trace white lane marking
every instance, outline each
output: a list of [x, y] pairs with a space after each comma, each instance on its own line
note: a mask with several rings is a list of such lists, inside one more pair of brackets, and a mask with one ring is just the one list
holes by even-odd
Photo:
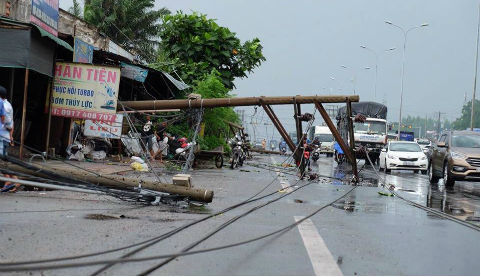
[[[280, 184], [282, 187], [282, 188], [286, 190], [286, 192], [292, 192], [293, 190], [284, 174], [280, 172], [280, 170], [276, 168], [275, 171], [279, 178]], [[272, 156], [270, 157], [273, 165], [277, 162], [275, 160]]]
[[[307, 219], [298, 225], [299, 232], [302, 238], [313, 267], [315, 275], [320, 276], [338, 276], [343, 275], [340, 269], [331, 254], [324, 241], [318, 232], [315, 226], [311, 220]], [[294, 216], [295, 222], [299, 221], [305, 217], [299, 216]]]

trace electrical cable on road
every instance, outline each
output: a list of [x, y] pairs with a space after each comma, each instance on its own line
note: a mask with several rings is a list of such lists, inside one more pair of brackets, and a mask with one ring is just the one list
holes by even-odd
[[[276, 189], [275, 191], [259, 197], [240, 202], [232, 206], [226, 208], [216, 213], [197, 220], [180, 227], [156, 237], [137, 243], [114, 249], [104, 251], [72, 256], [47, 259], [36, 260], [16, 262], [0, 263], [0, 266], [13, 265], [21, 265], [30, 264], [45, 263], [62, 261], [67, 260], [78, 259], [90, 257], [116, 252], [138, 246], [148, 243], [153, 241], [160, 240], [167, 238], [181, 231], [206, 220], [211, 218], [222, 214], [241, 206], [266, 198], [280, 192]], [[284, 188], [290, 188], [296, 185], [291, 185]]]
[[[237, 216], [226, 222], [205, 236], [199, 240], [188, 246], [181, 251], [186, 252], [198, 245], [223, 229], [233, 223], [239, 219], [248, 215], [256, 210], [266, 206], [279, 200], [291, 194], [300, 189], [315, 182], [310, 182], [298, 187], [277, 198], [257, 206], [238, 216]], [[174, 256], [165, 261], [142, 272], [140, 275], [144, 276], [149, 274], [161, 267], [167, 264], [178, 257]], [[307, 133], [309, 129], [314, 121], [314, 116], [313, 115], [303, 136], [304, 137]], [[301, 181], [303, 176], [302, 176], [295, 182], [294, 187], [300, 181]], [[303, 141], [299, 141], [296, 150], [299, 148]], [[296, 151], [294, 151], [292, 155], [294, 155]], [[315, 114], [315, 109], [313, 114]], [[287, 161], [290, 157], [286, 159]]]
[[480, 230], [480, 226], [475, 225], [459, 219], [453, 216], [433, 209], [422, 205], [415, 202], [407, 199], [399, 195], [395, 190], [394, 184], [389, 186], [391, 187], [387, 188], [386, 185], [386, 179], [381, 177], [378, 173], [371, 160], [369, 157], [369, 152], [367, 149], [363, 149], [366, 153], [367, 158], [373, 169], [373, 170], [378, 177], [379, 179], [384, 180], [382, 187], [389, 189], [389, 191], [394, 194], [393, 195], [402, 200], [408, 203], [413, 206], [426, 211], [434, 214], [445, 219], [447, 219], [475, 230], [479, 232]]
[[[148, 147], [147, 147], [149, 143], [148, 142], [146, 146], [142, 139], [138, 140], [140, 141], [145, 150], [145, 152], [142, 148], [142, 153], [145, 161], [148, 165], [150, 169], [150, 170], [154, 175], [158, 181], [158, 182], [163, 183], [161, 182], [167, 183], [166, 179], [165, 178], [161, 178], [155, 171], [149, 159], [149, 155], [148, 151], [149, 151]], [[136, 130], [131, 120], [129, 115], [126, 112], [124, 105], [121, 102], [120, 105], [121, 105], [128, 123], [129, 127], [132, 132], [136, 132]], [[153, 156], [152, 159], [154, 158]]]
[[[19, 262], [11, 263], [0, 263], [0, 266], [5, 265], [18, 265], [31, 264], [53, 262], [67, 260], [78, 259], [95, 256], [111, 253], [127, 249], [145, 244], [150, 242], [162, 240], [189, 227], [213, 217], [214, 217], [233, 209], [246, 204], [263, 199], [272, 195], [278, 193], [278, 190], [263, 196], [253, 199], [261, 193], [277, 179], [276, 177], [265, 187], [259, 192], [254, 195], [245, 201], [241, 202], [237, 204], [227, 208], [217, 213], [208, 216], [190, 223], [164, 234], [141, 242], [137, 243], [114, 249], [98, 252], [81, 255], [66, 257], [47, 259], [28, 261]], [[293, 187], [294, 185], [286, 187], [286, 188]], [[32, 148], [33, 150], [38, 152], [38, 150]], [[299, 147], [299, 143], [297, 147]]]
[[[3, 168], [1, 168], [0, 171], [4, 174], [14, 175], [29, 179], [37, 182], [50, 183], [57, 184], [61, 186], [80, 189], [85, 189], [104, 193], [106, 195], [114, 197], [124, 201], [139, 202], [137, 203], [149, 204], [156, 199], [153, 197], [147, 197], [136, 192], [132, 191], [126, 191], [118, 190], [92, 184], [83, 184], [63, 182], [58, 180], [39, 177], [33, 175], [20, 172]], [[14, 183], [21, 183], [21, 179], [16, 181], [11, 181]]]
[[[263, 204], [256, 206], [252, 208], [246, 212], [232, 218], [215, 229], [197, 241], [184, 248], [181, 252], [182, 253], [186, 252], [191, 249], [203, 242], [226, 227], [238, 220], [257, 210], [275, 202], [301, 189], [314, 183], [315, 182], [310, 182], [294, 189], [282, 195]], [[142, 272], [142, 273], [138, 274], [142, 276], [148, 275], [154, 271], [168, 263], [177, 258], [177, 256], [172, 256], [167, 260]], [[301, 180], [299, 180], [293, 185], [295, 185]]]
[[[69, 257], [66, 257], [58, 259], [52, 259], [33, 261], [27, 262], [11, 263], [7, 264], [13, 265], [17, 265], [33, 263], [53, 262], [56, 261], [74, 259], [87, 257], [99, 255], [114, 252], [144, 244], [144, 243], [152, 241], [160, 237], [158, 237], [146, 241], [125, 247], [120, 248], [101, 252]], [[198, 221], [179, 228], [178, 229], [163, 235], [164, 239], [182, 230], [195, 224], [217, 215], [226, 211], [248, 203], [259, 200], [274, 194], [278, 192], [276, 191], [269, 194], [258, 198], [249, 200], [238, 204], [226, 209], [221, 212], [204, 218]], [[300, 141], [298, 147], [299, 147], [301, 142]], [[287, 188], [293, 186], [288, 186]], [[6, 265], [5, 263], [1, 265]]]
[[210, 248], [182, 253], [159, 255], [139, 258], [119, 259], [102, 260], [96, 261], [85, 262], [38, 266], [12, 266], [4, 267], [5, 264], [0, 264], [0, 272], [25, 271], [46, 270], [77, 267], [81, 267], [105, 264], [139, 262], [169, 258], [175, 256], [179, 257], [221, 250], [244, 245], [267, 238], [277, 234], [283, 234], [288, 231], [297, 226], [306, 220], [312, 217], [324, 209], [330, 206], [336, 202], [342, 199], [352, 192], [352, 191], [358, 187], [354, 186], [344, 194], [334, 200], [315, 210], [310, 214], [306, 216], [302, 219], [282, 228], [266, 234], [236, 243]]

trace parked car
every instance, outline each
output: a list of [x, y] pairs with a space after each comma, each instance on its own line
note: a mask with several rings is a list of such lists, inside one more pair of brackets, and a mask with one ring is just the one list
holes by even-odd
[[472, 180], [480, 182], [480, 133], [471, 131], [447, 131], [442, 133], [437, 143], [432, 149], [432, 153], [429, 162], [429, 178], [431, 183], [435, 183], [443, 177], [445, 186], [453, 186], [456, 180]]
[[386, 147], [381, 150], [380, 159], [380, 166], [379, 171], [384, 170], [386, 174], [389, 173], [393, 170], [414, 170], [415, 174], [421, 171], [422, 175], [427, 173], [428, 163], [426, 156], [423, 152], [421, 148], [418, 144], [414, 142], [404, 141], [389, 141]]

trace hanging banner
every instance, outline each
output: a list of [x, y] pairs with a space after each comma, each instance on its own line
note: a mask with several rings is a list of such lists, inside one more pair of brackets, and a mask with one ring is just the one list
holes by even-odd
[[111, 122], [115, 121], [117, 116], [116, 112], [118, 93], [120, 81], [120, 68], [103, 66], [69, 63], [56, 63], [55, 68], [54, 85], [52, 91], [52, 115], [57, 116]]
[[58, 37], [58, 30], [59, 8], [59, 0], [32, 0], [32, 8], [31, 12], [30, 21], [53, 35]]
[[122, 130], [122, 126], [123, 114], [117, 114], [115, 122], [105, 122], [101, 121], [85, 120], [84, 135], [90, 137], [108, 138], [115, 139], [120, 139]]
[[140, 82], [145, 82], [145, 80], [148, 74], [148, 70], [137, 66], [132, 65], [122, 62], [120, 62], [121, 66], [121, 76], [127, 78]]
[[73, 61], [76, 62], [83, 63], [92, 64], [93, 58], [93, 56], [94, 46], [91, 45], [87, 43], [76, 37], [74, 39], [74, 50]]

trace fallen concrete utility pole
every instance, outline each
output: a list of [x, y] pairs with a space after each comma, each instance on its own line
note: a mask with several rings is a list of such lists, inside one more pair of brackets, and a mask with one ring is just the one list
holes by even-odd
[[302, 125], [301, 104], [315, 104], [317, 109], [320, 110], [324, 120], [330, 129], [344, 153], [347, 155], [352, 167], [356, 183], [359, 179], [358, 176], [356, 159], [353, 153], [354, 145], [352, 120], [349, 120], [350, 143], [351, 148], [348, 147], [346, 143], [341, 137], [338, 131], [327, 114], [322, 107], [322, 103], [344, 103], [348, 106], [348, 110], [351, 111], [351, 102], [359, 102], [359, 95], [317, 96], [299, 96], [269, 97], [262, 96], [258, 97], [230, 98], [201, 99], [201, 98], [165, 100], [131, 101], [119, 102], [117, 109], [121, 111], [126, 107], [137, 110], [152, 109], [177, 109], [200, 108], [234, 107], [237, 106], [262, 106], [281, 136], [286, 142], [291, 151], [294, 152], [294, 158], [298, 164], [301, 160], [303, 146], [297, 147], [292, 140], [276, 115], [270, 106], [273, 105], [281, 105], [294, 104], [294, 108], [296, 123], [297, 138], [299, 144], [303, 138]]
[[308, 104], [316, 102], [325, 103], [345, 103], [349, 100], [351, 102], [359, 102], [359, 95], [351, 95], [349, 96], [296, 96], [274, 97], [255, 97], [233, 98], [198, 99], [153, 100], [141, 101], [123, 101], [118, 106], [118, 111], [123, 111], [121, 104], [132, 109], [141, 110], [174, 109], [197, 108], [235, 107], [236, 106], [260, 106], [261, 104], [270, 105], [304, 104]]
[[265, 150], [259, 149], [249, 149], [249, 151], [254, 152], [265, 154], [276, 154], [283, 155], [283, 153], [278, 151]]
[[[73, 168], [52, 168], [45, 164], [35, 163], [31, 165], [39, 169], [52, 172], [58, 175], [73, 178], [95, 184], [112, 187], [123, 188], [134, 188], [138, 187], [140, 182], [141, 187], [149, 190], [179, 195], [189, 197], [191, 200], [208, 203], [212, 202], [213, 196], [214, 195], [213, 191], [201, 189], [197, 189], [160, 183], [151, 181], [147, 181], [140, 179], [126, 178], [121, 176], [96, 174], [87, 172], [80, 169]], [[16, 171], [42, 177], [49, 177], [40, 171], [32, 169], [28, 169], [22, 166], [9, 163], [0, 163], [0, 165], [13, 171]]]

